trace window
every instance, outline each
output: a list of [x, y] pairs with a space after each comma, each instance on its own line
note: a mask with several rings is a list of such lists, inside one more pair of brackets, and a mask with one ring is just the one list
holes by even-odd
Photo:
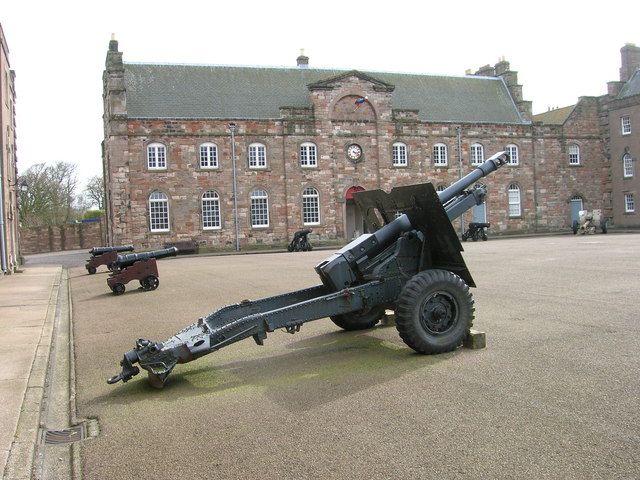
[[470, 149], [471, 157], [471, 165], [481, 165], [484, 161], [484, 150], [482, 145], [478, 143], [471, 145]]
[[434, 166], [446, 166], [448, 162], [447, 153], [447, 148], [445, 144], [440, 143], [433, 145], [433, 162]]
[[147, 148], [147, 161], [148, 169], [167, 169], [166, 156], [166, 148], [163, 144], [157, 143], [150, 143]]
[[621, 131], [622, 135], [627, 135], [631, 133], [631, 121], [629, 116], [625, 116], [621, 117]]
[[303, 225], [317, 225], [320, 223], [319, 216], [319, 193], [314, 187], [308, 187], [303, 191], [302, 198]]
[[580, 151], [579, 146], [575, 144], [571, 144], [568, 148], [569, 164], [572, 165], [580, 165]]
[[255, 169], [266, 168], [266, 149], [264, 145], [259, 143], [254, 143], [249, 146], [249, 168]]
[[317, 161], [317, 149], [315, 144], [307, 142], [300, 145], [300, 166], [304, 168], [310, 168], [318, 166]]
[[206, 169], [209, 168], [218, 168], [218, 154], [217, 145], [210, 143], [204, 143], [200, 145], [200, 168]]
[[208, 191], [203, 193], [201, 201], [203, 228], [204, 230], [221, 229], [220, 204], [219, 194], [215, 191]]
[[251, 203], [251, 227], [269, 227], [268, 197], [267, 192], [258, 188], [252, 192], [250, 197]]
[[509, 155], [509, 160], [507, 164], [510, 165], [518, 165], [519, 163], [518, 148], [515, 144], [511, 144], [506, 146], [505, 150]]
[[623, 162], [624, 178], [633, 177], [634, 173], [633, 166], [633, 160], [631, 156], [632, 155], [626, 154], [623, 157]]
[[392, 147], [392, 160], [393, 166], [398, 167], [407, 167], [407, 149], [406, 144], [399, 142], [395, 142]]
[[169, 220], [168, 199], [167, 195], [161, 192], [153, 192], [149, 197], [149, 210], [150, 228], [151, 232], [164, 232], [169, 231]]
[[520, 190], [519, 186], [515, 184], [511, 184], [508, 188], [508, 199], [509, 213], [509, 217], [517, 217], [521, 216], [521, 207]]
[[633, 213], [635, 210], [634, 198], [633, 194], [629, 193], [625, 193], [624, 196], [625, 208], [625, 212], [628, 213]]

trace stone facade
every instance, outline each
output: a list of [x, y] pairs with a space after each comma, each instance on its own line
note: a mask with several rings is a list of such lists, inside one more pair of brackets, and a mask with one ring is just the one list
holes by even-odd
[[[104, 74], [105, 128], [104, 160], [107, 201], [107, 232], [109, 244], [134, 244], [138, 248], [155, 248], [172, 241], [191, 240], [213, 248], [232, 248], [235, 243], [232, 148], [229, 122], [236, 123], [235, 140], [239, 245], [286, 244], [303, 225], [302, 190], [311, 186], [319, 193], [320, 223], [313, 226], [312, 240], [347, 239], [360, 232], [361, 222], [348, 196], [353, 189], [385, 189], [429, 181], [437, 187], [447, 186], [471, 170], [471, 145], [481, 144], [486, 158], [508, 146], [517, 146], [518, 164], [507, 166], [484, 180], [490, 191], [486, 204], [486, 219], [494, 234], [570, 231], [572, 197], [582, 197], [585, 208], [603, 208], [610, 213], [609, 164], [601, 131], [602, 114], [598, 97], [582, 97], [564, 125], [553, 125], [532, 121], [531, 102], [525, 101], [516, 75], [505, 61], [480, 69], [475, 75], [501, 77], [522, 121], [510, 123], [496, 122], [423, 121], [415, 109], [394, 107], [393, 86], [363, 72], [348, 72], [308, 85], [308, 108], [281, 106], [280, 118], [260, 119], [236, 118], [232, 113], [226, 118], [138, 118], [128, 115], [124, 65], [116, 41], [111, 42]], [[161, 233], [150, 232], [149, 196], [159, 191], [168, 197], [170, 229]], [[214, 189], [220, 196], [221, 229], [209, 230], [202, 229], [201, 194]], [[258, 188], [268, 193], [269, 226], [251, 227], [250, 194]], [[199, 146], [206, 142], [217, 144], [219, 164], [214, 170], [199, 167]], [[154, 142], [166, 146], [166, 170], [148, 169], [147, 147]], [[249, 146], [257, 142], [266, 146], [267, 168], [251, 169], [248, 162]], [[300, 146], [308, 141], [317, 147], [317, 167], [309, 168], [300, 164]], [[393, 165], [393, 143], [406, 144], [407, 166]], [[520, 194], [520, 214], [509, 210], [509, 188], [516, 185]], [[432, 156], [435, 144], [446, 145], [447, 165], [437, 165]], [[568, 145], [579, 145], [581, 161], [576, 166], [569, 163]], [[360, 145], [363, 155], [357, 161], [349, 160], [345, 151], [352, 144]], [[465, 222], [472, 220], [473, 212], [467, 212]]]
[[17, 197], [16, 135], [15, 124], [15, 89], [14, 85], [15, 73], [10, 67], [8, 46], [2, 28], [0, 24], [0, 275], [14, 273], [20, 264], [20, 254], [18, 224]]
[[53, 227], [31, 227], [21, 229], [21, 250], [23, 255], [70, 250], [84, 249], [88, 249], [105, 244], [105, 233], [104, 224], [103, 220], [96, 222], [69, 224]]

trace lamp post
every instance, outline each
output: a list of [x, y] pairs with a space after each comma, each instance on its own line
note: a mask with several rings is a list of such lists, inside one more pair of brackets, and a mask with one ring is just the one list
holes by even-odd
[[235, 245], [236, 251], [240, 251], [239, 234], [238, 212], [237, 203], [237, 185], [236, 164], [235, 143], [235, 139], [236, 123], [229, 123], [228, 126], [230, 131], [231, 137], [231, 150], [232, 162], [233, 184], [233, 195], [234, 213], [235, 235]]

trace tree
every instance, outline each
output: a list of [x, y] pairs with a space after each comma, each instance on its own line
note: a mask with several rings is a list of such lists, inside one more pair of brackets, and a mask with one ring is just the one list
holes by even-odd
[[91, 205], [96, 205], [99, 210], [103, 210], [105, 201], [104, 202], [105, 195], [104, 184], [102, 176], [96, 175], [89, 179], [83, 194], [91, 201]]
[[31, 166], [24, 174], [19, 177], [19, 183], [26, 183], [29, 189], [19, 192], [19, 213], [22, 226], [52, 226], [65, 224], [72, 220], [74, 216], [73, 206], [77, 184], [76, 165], [61, 161], [52, 166], [42, 163]]

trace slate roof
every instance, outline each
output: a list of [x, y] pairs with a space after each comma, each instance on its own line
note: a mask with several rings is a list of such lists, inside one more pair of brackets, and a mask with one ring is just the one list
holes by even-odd
[[[308, 85], [348, 73], [341, 70], [291, 68], [150, 64], [124, 63], [128, 116], [138, 118], [209, 118], [232, 119], [280, 119], [280, 107], [310, 107]], [[505, 84], [500, 78], [470, 76], [460, 77], [378, 72], [361, 72], [367, 77], [395, 86], [391, 94], [393, 109], [419, 109], [418, 118], [423, 121], [438, 122], [492, 123], [522, 124], [529, 123], [522, 120]]]
[[572, 105], [570, 106], [564, 107], [552, 110], [539, 114], [533, 115], [533, 122], [542, 122], [543, 124], [556, 125], [560, 125], [564, 124], [573, 111], [577, 105]]
[[637, 69], [627, 83], [623, 87], [620, 92], [617, 98], [620, 99], [640, 94], [640, 69]]

